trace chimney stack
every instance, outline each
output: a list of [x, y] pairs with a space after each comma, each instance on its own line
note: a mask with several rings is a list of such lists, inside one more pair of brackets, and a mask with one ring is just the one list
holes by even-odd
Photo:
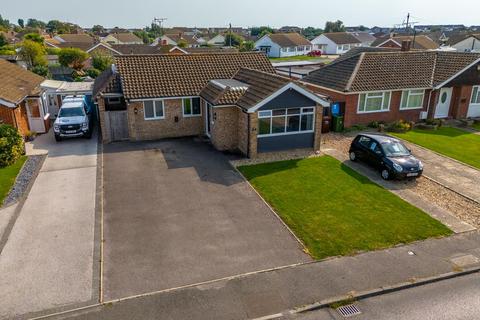
[[403, 52], [410, 51], [411, 47], [411, 40], [403, 40], [402, 42], [401, 51]]

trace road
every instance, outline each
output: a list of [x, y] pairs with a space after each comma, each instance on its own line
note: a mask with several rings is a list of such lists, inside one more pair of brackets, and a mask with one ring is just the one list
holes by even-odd
[[[479, 319], [478, 309], [480, 311], [480, 273], [475, 273], [470, 275], [451, 279], [427, 285], [383, 295], [360, 301], [355, 303], [362, 313], [348, 318], [354, 320], [382, 320], [386, 319], [393, 320], [410, 320], [419, 319], [426, 320], [430, 319], [441, 320], [458, 320]], [[339, 315], [337, 311], [330, 309], [322, 309], [303, 314], [284, 318], [285, 319], [308, 320], [331, 320], [346, 319]]]

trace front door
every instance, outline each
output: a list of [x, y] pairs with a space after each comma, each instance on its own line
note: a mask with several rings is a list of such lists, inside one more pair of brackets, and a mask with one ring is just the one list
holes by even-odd
[[435, 118], [447, 118], [449, 114], [449, 111], [452, 94], [453, 89], [451, 88], [442, 88], [440, 91], [439, 98], [435, 111]]
[[26, 107], [30, 130], [31, 131], [39, 133], [45, 133], [46, 131], [43, 112], [40, 99], [26, 99]]

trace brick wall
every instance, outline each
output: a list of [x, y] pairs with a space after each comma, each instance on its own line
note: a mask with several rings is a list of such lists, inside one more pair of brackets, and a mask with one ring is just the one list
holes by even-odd
[[242, 112], [244, 111], [239, 110], [238, 113], [238, 148], [244, 155], [248, 155], [248, 143], [249, 135], [248, 124], [249, 120], [248, 117], [248, 113]]
[[104, 98], [99, 98], [97, 102], [99, 114], [99, 119], [102, 136], [103, 143], [107, 143], [111, 141], [110, 132], [106, 129], [107, 127], [107, 121], [105, 111], [105, 102]]
[[[182, 99], [168, 99], [164, 101], [164, 112], [165, 118], [156, 120], [144, 120], [143, 102], [134, 102], [127, 105], [129, 130], [130, 140], [152, 140], [166, 138], [189, 136], [200, 135], [204, 133], [204, 112], [199, 117], [184, 117], [182, 109]], [[174, 121], [177, 117], [178, 122]], [[137, 108], [137, 113], [134, 112]]]
[[315, 128], [314, 147], [314, 151], [320, 151], [321, 143], [321, 139], [323, 111], [323, 106], [317, 104], [317, 106], [315, 110]]
[[238, 150], [238, 123], [239, 117], [238, 113], [240, 111], [238, 107], [233, 106], [231, 107], [222, 107], [213, 109], [213, 124], [211, 127], [211, 140], [216, 149], [221, 150], [232, 150], [230, 151]]
[[258, 116], [256, 112], [254, 113], [249, 113], [248, 115], [249, 127], [250, 129], [248, 133], [249, 140], [248, 151], [248, 157], [251, 158], [256, 158], [257, 156], [257, 134], [258, 120]]

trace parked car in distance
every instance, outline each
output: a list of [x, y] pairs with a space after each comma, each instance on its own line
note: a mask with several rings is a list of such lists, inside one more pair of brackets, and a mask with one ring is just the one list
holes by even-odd
[[83, 137], [90, 139], [92, 135], [91, 111], [89, 108], [84, 96], [67, 96], [65, 98], [54, 123], [54, 133], [56, 141], [60, 141], [64, 138], [75, 137]]
[[308, 56], [315, 57], [319, 57], [323, 55], [321, 54], [323, 54], [321, 50], [313, 50], [309, 52], [308, 55]]
[[353, 141], [350, 147], [349, 154], [350, 160], [355, 161], [359, 160], [367, 163], [380, 170], [382, 178], [386, 180], [393, 179], [411, 179], [420, 177], [423, 172], [423, 166], [422, 162], [413, 156], [408, 148], [397, 138], [381, 134], [370, 133], [368, 134], [359, 134]]

